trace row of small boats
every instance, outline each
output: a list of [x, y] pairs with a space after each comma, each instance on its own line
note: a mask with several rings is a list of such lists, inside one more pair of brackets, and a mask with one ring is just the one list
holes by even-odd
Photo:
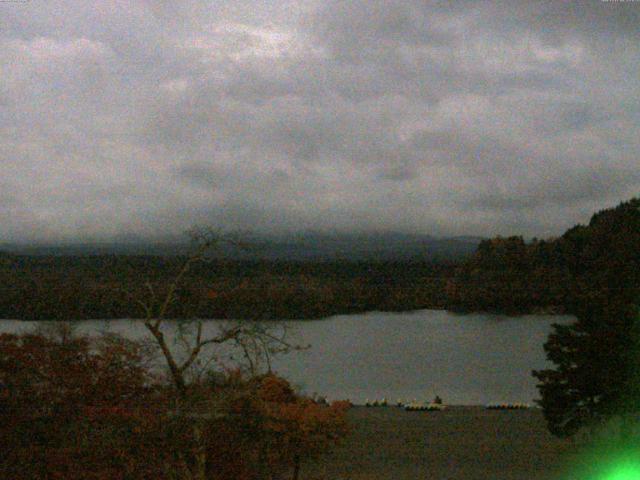
[[445, 405], [438, 403], [411, 402], [404, 405], [403, 404], [403, 408], [407, 411], [441, 411], [446, 409]]
[[[410, 402], [406, 402], [402, 400], [398, 400], [395, 404], [396, 408], [397, 407], [403, 408], [408, 411], [440, 411], [445, 409], [445, 407], [442, 403], [426, 402], [418, 402], [416, 399]], [[382, 400], [376, 400], [372, 401], [366, 400], [365, 405], [367, 407], [385, 407], [390, 405], [384, 397]]]
[[499, 404], [490, 404], [485, 406], [486, 409], [491, 410], [520, 410], [527, 409], [531, 408], [529, 404], [525, 403], [503, 403]]
[[[416, 400], [409, 402], [398, 400], [394, 405], [398, 407], [403, 408], [407, 411], [441, 411], [447, 408], [440, 402], [420, 402]], [[485, 409], [490, 410], [524, 410], [532, 408], [528, 403], [493, 403], [485, 405]], [[386, 407], [390, 405], [384, 397], [382, 400], [376, 400], [370, 401], [367, 399], [365, 403], [365, 407]]]

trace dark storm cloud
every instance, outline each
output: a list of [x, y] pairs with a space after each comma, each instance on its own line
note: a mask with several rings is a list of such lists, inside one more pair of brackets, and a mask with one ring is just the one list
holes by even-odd
[[93, 3], [78, 0], [35, 2], [0, 4], [0, 151], [2, 240], [140, 238], [175, 234], [193, 223], [213, 223], [223, 228], [289, 231], [312, 229], [355, 231], [394, 229], [435, 234], [501, 234], [551, 235], [588, 218], [589, 212], [638, 194], [640, 31], [640, 4], [633, 2], [432, 2], [397, 0], [218, 1], [110, 0]]

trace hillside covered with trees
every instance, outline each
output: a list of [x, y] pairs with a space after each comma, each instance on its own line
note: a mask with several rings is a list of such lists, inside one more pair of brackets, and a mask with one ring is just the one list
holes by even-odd
[[[338, 261], [304, 262], [214, 259], [194, 266], [182, 280], [168, 315], [173, 318], [300, 319], [374, 310], [405, 310], [446, 307], [445, 286], [455, 269], [456, 264], [450, 262], [408, 261]], [[161, 294], [175, 277], [186, 257], [115, 255], [81, 256], [33, 256], [4, 254], [0, 260], [0, 318], [42, 320], [141, 318], [145, 313], [138, 303], [149, 296], [149, 286]]]
[[534, 240], [528, 243], [521, 237], [496, 238], [482, 241], [474, 255], [459, 268], [447, 287], [448, 308], [463, 311], [486, 311], [512, 313], [528, 313], [537, 311], [579, 313], [581, 306], [607, 303], [608, 299], [624, 297], [631, 302], [640, 298], [640, 199], [636, 198], [609, 209], [603, 210], [593, 215], [588, 225], [578, 225], [568, 230], [558, 238], [547, 240]]

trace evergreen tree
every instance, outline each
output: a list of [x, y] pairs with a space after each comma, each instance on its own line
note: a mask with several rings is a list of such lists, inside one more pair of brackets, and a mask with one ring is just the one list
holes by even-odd
[[570, 325], [556, 325], [545, 346], [548, 359], [555, 364], [555, 368], [534, 372], [534, 376], [540, 380], [539, 389], [541, 396], [539, 403], [543, 409], [550, 431], [557, 436], [571, 436], [582, 427], [599, 423], [617, 415], [624, 416], [640, 412], [640, 397], [638, 393], [638, 368], [640, 364], [638, 356], [638, 316], [636, 307], [628, 305], [624, 308], [598, 308], [593, 306], [591, 314], [580, 317], [577, 322]]
[[594, 214], [588, 227], [577, 227], [568, 231], [558, 242], [558, 248], [564, 252], [560, 257], [572, 271], [574, 279], [571, 310], [578, 320], [570, 325], [555, 325], [544, 348], [555, 368], [532, 372], [539, 381], [540, 400], [550, 431], [557, 436], [571, 436], [584, 426], [604, 421], [614, 416], [626, 417], [640, 412], [640, 321], [638, 310], [640, 295], [640, 199], [634, 199], [615, 208]]

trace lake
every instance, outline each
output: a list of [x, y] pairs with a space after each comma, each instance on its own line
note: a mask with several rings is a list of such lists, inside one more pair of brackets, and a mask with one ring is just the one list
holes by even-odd
[[[531, 315], [515, 317], [485, 314], [460, 315], [438, 310], [423, 310], [403, 313], [375, 312], [336, 316], [321, 320], [279, 322], [293, 343], [310, 344], [310, 348], [274, 358], [273, 369], [284, 376], [306, 393], [316, 393], [331, 399], [350, 399], [356, 403], [363, 403], [366, 399], [409, 400], [431, 400], [437, 393], [446, 403], [471, 405], [498, 402], [531, 402], [538, 396], [531, 370], [547, 367], [543, 346], [553, 323], [570, 323], [574, 318], [567, 316]], [[78, 332], [91, 334], [104, 331], [120, 333], [130, 338], [141, 338], [148, 335], [141, 322], [128, 320], [78, 322]], [[0, 332], [15, 332], [32, 330], [37, 322], [0, 321]], [[205, 332], [217, 329], [223, 322], [208, 319], [205, 323]], [[166, 322], [167, 335], [176, 331], [176, 322]]]

